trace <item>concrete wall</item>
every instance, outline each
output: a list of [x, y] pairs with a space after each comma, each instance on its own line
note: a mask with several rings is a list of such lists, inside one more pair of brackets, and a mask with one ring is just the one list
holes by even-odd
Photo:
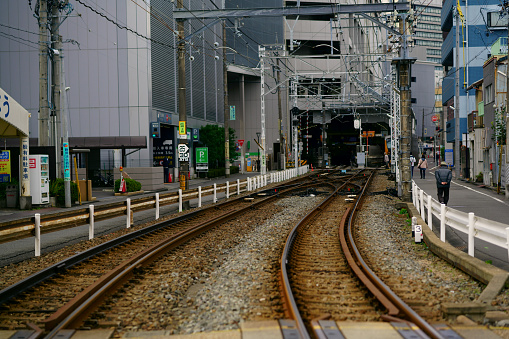
[[[164, 172], [164, 167], [132, 167], [130, 168], [124, 168], [124, 171], [128, 174], [130, 178], [137, 181], [141, 183], [141, 189], [145, 191], [151, 191], [160, 189], [164, 189], [164, 184], [163, 180]], [[120, 171], [117, 169], [115, 169], [114, 174], [114, 180], [120, 179]]]

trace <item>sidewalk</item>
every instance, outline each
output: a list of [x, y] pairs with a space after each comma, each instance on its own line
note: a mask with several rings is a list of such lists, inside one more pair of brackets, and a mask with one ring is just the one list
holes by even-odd
[[[456, 179], [453, 174], [453, 179], [451, 183], [450, 194], [450, 198], [448, 203], [448, 207], [467, 213], [473, 212], [477, 216], [507, 224], [509, 224], [509, 200], [505, 200], [505, 191], [501, 190], [501, 194], [497, 194], [495, 189], [486, 186], [479, 183], [471, 182], [461, 179]], [[426, 170], [426, 179], [420, 179], [419, 170], [414, 168], [414, 173], [413, 180], [420, 188], [437, 200], [437, 194], [436, 181], [434, 176], [435, 172], [434, 162], [431, 161], [430, 169]]]

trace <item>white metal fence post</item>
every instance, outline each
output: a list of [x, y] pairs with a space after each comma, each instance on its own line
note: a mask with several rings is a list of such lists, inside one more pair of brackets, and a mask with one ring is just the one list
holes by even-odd
[[468, 215], [468, 254], [473, 257], [475, 257], [475, 214], [471, 212]]
[[132, 199], [128, 198], [126, 200], [126, 228], [130, 228], [131, 226], [131, 220], [130, 216], [131, 212], [131, 200]]
[[217, 201], [217, 187], [216, 183], [214, 183], [213, 192], [213, 203], [216, 203]]
[[416, 203], [415, 194], [416, 190], [416, 186], [415, 182], [412, 181], [411, 185], [412, 191], [412, 203], [413, 203], [415, 207], [417, 207]]
[[411, 226], [412, 234], [412, 238], [415, 238], [415, 226], [417, 223], [417, 219], [416, 217], [412, 217], [411, 220]]
[[421, 216], [422, 219], [425, 220], [425, 216], [424, 201], [424, 191], [422, 190], [420, 190], [420, 194], [419, 196], [420, 200]]
[[446, 236], [446, 232], [445, 226], [446, 228], [445, 221], [446, 217], [445, 216], [446, 212], [446, 208], [445, 204], [441, 204], [440, 223], [440, 238], [442, 242], [445, 242]]
[[432, 199], [431, 195], [428, 195], [427, 198], [428, 215], [428, 219], [427, 223], [429, 227], [431, 230], [433, 229], [432, 224], [433, 221], [432, 216], [433, 218], [432, 211]]
[[183, 208], [181, 207], [183, 206], [182, 201], [182, 189], [179, 189], [178, 193], [179, 195], [178, 202], [179, 200], [179, 212], [182, 212]]
[[237, 195], [240, 195], [240, 181], [241, 180], [237, 179]]
[[159, 197], [159, 193], [156, 193], [155, 196], [155, 208], [156, 212], [155, 217], [156, 220], [159, 219], [160, 214]]
[[41, 255], [41, 243], [40, 224], [40, 214], [36, 213], [38, 214], [35, 214], [35, 256], [37, 257]]
[[94, 237], [94, 205], [89, 205], [89, 240], [93, 239]]
[[229, 183], [227, 180], [226, 185], [226, 199], [230, 198], [229, 197]]
[[199, 186], [198, 189], [198, 207], [201, 207], [202, 205], [202, 197], [201, 186]]

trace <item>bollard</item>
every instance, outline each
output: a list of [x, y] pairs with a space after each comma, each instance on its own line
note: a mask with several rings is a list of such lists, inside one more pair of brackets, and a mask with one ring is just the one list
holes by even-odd
[[216, 183], [214, 183], [213, 188], [213, 203], [216, 203], [217, 201], [217, 187]]
[[422, 241], [422, 226], [420, 225], [415, 225], [415, 234], [414, 239], [415, 243], [421, 243]]
[[160, 213], [159, 208], [160, 210], [159, 201], [159, 193], [156, 193], [155, 196], [155, 207], [156, 211], [155, 218], [156, 220], [159, 219]]
[[427, 220], [428, 225], [431, 230], [433, 229], [432, 224], [433, 220], [432, 219], [432, 199], [431, 195], [429, 195], [427, 196], [428, 204], [428, 222]]
[[475, 256], [474, 251], [475, 253], [475, 246], [474, 248], [475, 242], [475, 214], [472, 212], [469, 213], [468, 235], [468, 254], [473, 257]]
[[201, 207], [202, 205], [201, 187], [200, 185], [198, 188], [198, 207]]
[[131, 199], [127, 198], [126, 201], [127, 206], [126, 209], [126, 228], [130, 228], [131, 226]]
[[445, 228], [446, 227], [445, 222], [446, 207], [445, 204], [441, 204], [440, 224], [440, 240], [443, 242], [445, 242], [446, 235]]
[[93, 239], [94, 237], [94, 205], [89, 205], [89, 240]]
[[36, 213], [38, 214], [35, 214], [35, 256], [37, 257], [41, 255], [41, 246], [40, 241], [41, 243], [40, 224], [40, 214]]
[[237, 195], [240, 195], [240, 181], [241, 180], [237, 179]]
[[230, 198], [229, 197], [229, 183], [227, 180], [226, 185], [226, 199]]
[[182, 189], [179, 189], [178, 194], [179, 192], [179, 212], [182, 212], [183, 208], [182, 210]]
[[412, 227], [411, 226], [412, 230], [412, 236], [414, 239], [415, 235], [415, 226], [417, 222], [417, 218], [416, 217], [412, 217], [411, 221]]

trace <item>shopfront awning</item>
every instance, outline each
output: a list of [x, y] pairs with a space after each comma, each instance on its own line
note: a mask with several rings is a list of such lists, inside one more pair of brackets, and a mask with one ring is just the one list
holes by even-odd
[[29, 135], [29, 121], [30, 113], [25, 109], [0, 87], [0, 137], [11, 138], [20, 137]]

